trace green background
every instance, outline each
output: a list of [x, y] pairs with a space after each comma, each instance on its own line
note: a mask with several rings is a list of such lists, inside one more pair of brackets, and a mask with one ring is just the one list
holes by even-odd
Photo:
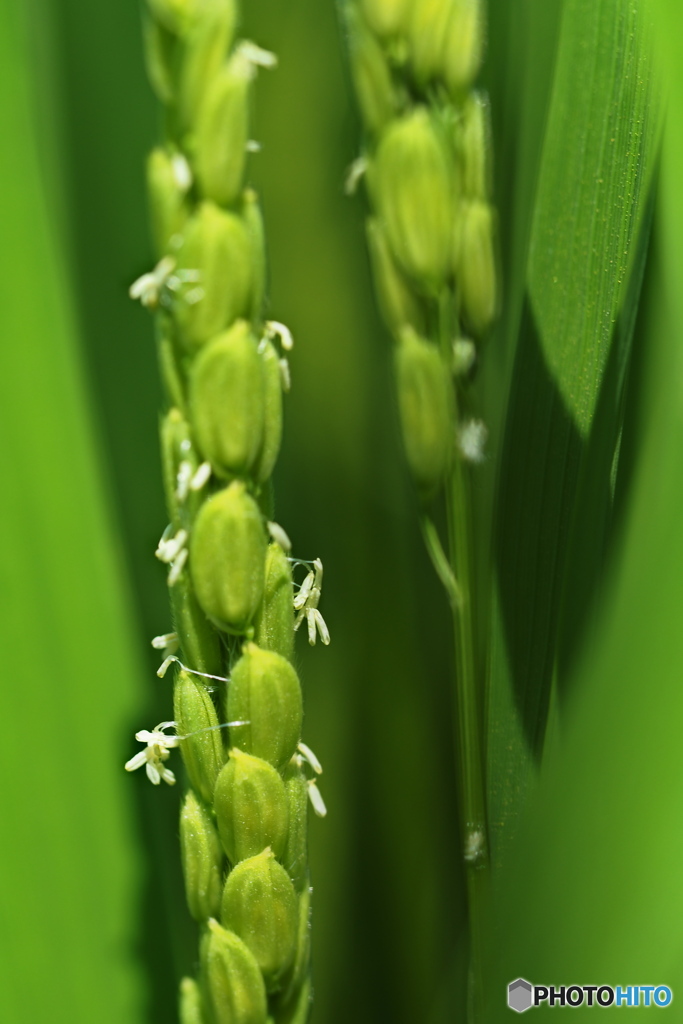
[[[182, 897], [177, 841], [178, 790], [157, 790], [121, 769], [136, 747], [132, 733], [171, 716], [170, 683], [156, 678], [150, 638], [170, 628], [164, 572], [152, 555], [165, 523], [156, 443], [160, 395], [150, 318], [126, 297], [129, 283], [152, 264], [143, 185], [143, 158], [157, 137], [158, 113], [144, 74], [139, 6], [130, 0], [8, 0], [0, 9], [0, 572], [2, 661], [0, 903], [0, 1018], [15, 1022], [173, 1022], [178, 978], [195, 967], [196, 936]], [[584, 38], [597, 39], [596, 67], [614, 69], [605, 1], [497, 0], [489, 5], [489, 55], [483, 79], [491, 92], [505, 308], [485, 358], [478, 396], [491, 428], [491, 453], [478, 492], [483, 579], [481, 628], [492, 649], [489, 753], [498, 856], [490, 966], [491, 1021], [507, 1015], [500, 992], [519, 973], [535, 981], [678, 984], [683, 999], [683, 685], [683, 530], [683, 326], [682, 73], [674, 55], [683, 43], [683, 19], [672, 0], [658, 4], [657, 67], [672, 70], [661, 167], [646, 153], [639, 217], [646, 221], [652, 181], [661, 168], [661, 184], [635, 337], [616, 501], [606, 491], [621, 407], [571, 391], [582, 367], [564, 373], [561, 351], [566, 307], [543, 306], [548, 268], [538, 247], [566, 200], [562, 147], [571, 127], [593, 139], [607, 108], [582, 109], [580, 83], [568, 76], [569, 105], [551, 88]], [[333, 637], [329, 650], [298, 645], [306, 708], [305, 739], [323, 761], [327, 819], [311, 821], [316, 1022], [435, 1022], [461, 1020], [465, 1001], [466, 933], [450, 718], [450, 629], [447, 609], [419, 539], [415, 500], [402, 458], [392, 387], [390, 346], [375, 309], [363, 236], [363, 199], [343, 196], [344, 171], [358, 153], [359, 133], [335, 6], [330, 0], [248, 0], [244, 32], [279, 55], [279, 68], [258, 78], [254, 135], [263, 145], [249, 172], [262, 197], [270, 248], [270, 315], [289, 324], [296, 338], [283, 450], [276, 472], [277, 513], [301, 558], [321, 557], [326, 567], [322, 609]], [[608, 312], [627, 336], [637, 307], [637, 257], [635, 245]], [[589, 358], [620, 377], [616, 329], [596, 344], [588, 326]], [[545, 402], [559, 439], [549, 469], [540, 456], [545, 420], [520, 414]], [[537, 768], [548, 704], [563, 739], [549, 741], [539, 784]], [[569, 307], [581, 301], [577, 253], [566, 256]], [[560, 582], [543, 567], [563, 543], [572, 554]], [[505, 710], [522, 675], [518, 731]], [[560, 641], [542, 615], [563, 601]], [[607, 194], [608, 216], [621, 217], [624, 193]], [[491, 497], [501, 456], [498, 514], [491, 528]], [[605, 93], [629, 68], [606, 72]], [[621, 119], [638, 107], [628, 94]]]

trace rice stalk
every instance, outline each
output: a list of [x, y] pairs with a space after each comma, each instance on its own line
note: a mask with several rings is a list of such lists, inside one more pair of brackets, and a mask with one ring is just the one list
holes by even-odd
[[[490, 138], [487, 96], [473, 88], [483, 55], [484, 13], [480, 0], [348, 0], [342, 8], [347, 30], [352, 75], [364, 129], [362, 153], [351, 169], [347, 190], [354, 191], [361, 177], [366, 181], [370, 211], [367, 232], [377, 295], [386, 324], [393, 336], [398, 405], [406, 457], [420, 497], [422, 530], [428, 552], [445, 589], [453, 612], [456, 662], [455, 711], [464, 861], [469, 899], [471, 981], [469, 998], [471, 1020], [480, 1019], [482, 936], [488, 869], [481, 698], [483, 674], [475, 653], [473, 611], [471, 474], [484, 459], [487, 428], [473, 413], [469, 386], [476, 368], [479, 347], [494, 319], [497, 306], [495, 215], [490, 202]], [[444, 545], [435, 526], [435, 512], [442, 500], [446, 505], [447, 540]]]
[[130, 770], [144, 766], [152, 784], [176, 782], [168, 763], [172, 750], [179, 746], [190, 785], [181, 810], [180, 839], [188, 905], [200, 928], [199, 977], [181, 981], [181, 1024], [264, 1024], [269, 1021], [303, 1024], [310, 1012], [310, 884], [307, 862], [307, 808], [326, 814], [315, 780], [322, 768], [301, 737], [303, 710], [300, 682], [292, 662], [295, 630], [305, 621], [310, 643], [330, 641], [320, 610], [322, 563], [292, 560], [287, 532], [273, 520], [272, 475], [282, 436], [283, 392], [289, 389], [292, 336], [284, 324], [264, 319], [265, 273], [264, 231], [257, 194], [245, 185], [248, 155], [257, 148], [249, 136], [251, 98], [257, 70], [275, 68], [276, 56], [236, 36], [238, 13], [234, 0], [149, 0], [145, 28], [149, 76], [164, 109], [164, 139], [148, 158], [147, 175], [153, 231], [159, 263], [130, 287], [131, 296], [155, 312], [159, 362], [168, 402], [160, 430], [163, 474], [169, 521], [155, 553], [166, 566], [174, 630], [152, 642], [165, 656], [158, 675], [174, 670], [173, 720], [136, 734], [145, 747], [125, 765]]

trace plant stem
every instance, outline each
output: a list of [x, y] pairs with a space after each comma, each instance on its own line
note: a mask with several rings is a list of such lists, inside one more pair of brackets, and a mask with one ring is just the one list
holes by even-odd
[[[458, 762], [461, 791], [461, 804], [470, 932], [470, 983], [468, 1016], [471, 1024], [478, 1024], [481, 1017], [481, 978], [484, 943], [483, 924], [488, 885], [488, 860], [481, 721], [479, 705], [477, 668], [474, 645], [474, 627], [472, 605], [472, 556], [470, 471], [466, 462], [457, 451], [446, 487], [446, 497], [450, 560], [453, 573], [459, 585], [461, 599], [458, 605], [452, 604], [456, 666], [455, 693], [456, 742], [459, 754]], [[442, 356], [449, 366], [451, 358], [451, 293], [445, 289], [439, 301], [439, 331]], [[454, 389], [454, 423], [459, 424], [457, 385]]]

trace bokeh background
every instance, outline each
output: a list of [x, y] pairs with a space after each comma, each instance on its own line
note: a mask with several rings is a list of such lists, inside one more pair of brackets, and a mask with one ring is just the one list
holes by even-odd
[[[177, 839], [178, 790], [157, 789], [122, 771], [136, 730], [170, 717], [171, 685], [155, 676], [158, 658], [148, 641], [169, 628], [165, 573], [152, 554], [165, 523], [156, 437], [161, 399], [150, 318], [127, 298], [128, 285], [152, 264], [143, 185], [144, 156], [158, 136], [158, 111], [144, 74], [140, 5], [134, 0], [7, 0], [0, 8], [0, 565], [2, 667], [0, 882], [0, 1017], [12, 1022], [173, 1022], [178, 979], [195, 967], [197, 934], [183, 902]], [[305, 738], [323, 761], [328, 819], [311, 821], [316, 1022], [443, 1022], [463, 1019], [467, 952], [450, 703], [451, 649], [448, 610], [418, 537], [415, 499], [402, 458], [392, 386], [390, 346], [375, 309], [363, 236], [363, 199], [345, 197], [342, 185], [360, 138], [333, 0], [245, 0], [244, 33], [279, 54], [279, 68], [258, 78], [254, 134], [264, 149], [251, 160], [250, 176], [262, 198], [270, 249], [270, 315], [289, 324], [296, 338], [283, 451], [275, 474], [277, 513], [302, 558], [321, 557], [326, 568], [322, 608], [332, 634], [330, 649], [298, 647], [306, 707]], [[571, 881], [573, 843], [583, 852], [595, 841], [589, 804], [602, 777], [595, 805], [631, 810], [653, 843], [632, 850], [642, 873], [662, 879], [660, 888], [639, 887], [636, 914], [651, 940], [667, 929], [661, 968], [673, 969], [683, 944], [674, 916], [683, 899], [674, 857], [682, 842], [681, 760], [674, 750], [681, 720], [679, 627], [683, 549], [674, 527], [683, 489], [677, 278], [683, 209], [675, 194], [680, 154], [675, 75], [664, 165], [665, 215], [650, 259], [636, 343], [644, 382], [632, 392], [625, 465], [643, 465], [635, 542], [641, 560], [626, 581], [593, 676], [596, 707], [646, 686], [657, 690], [646, 709], [635, 699], [624, 714], [612, 772], [604, 772], [604, 730], [570, 737], [568, 757], [544, 798], [546, 828], [532, 826], [506, 890], [502, 949], [513, 932], [520, 882], [540, 879], [536, 901], [538, 933], [554, 930], [542, 908], [566, 889], [563, 922], [577, 947], [585, 937], [573, 918], [602, 898], [615, 836], [600, 832], [605, 856], [589, 889]], [[492, 97], [503, 280], [514, 281], [528, 228], [562, 7], [560, 0], [491, 0], [489, 54], [484, 79]], [[481, 486], [485, 528], [513, 352], [504, 320], [481, 388], [490, 413], [492, 456]], [[643, 784], [634, 792], [622, 778], [639, 729], [649, 737], [635, 758]], [[672, 52], [683, 35], [683, 17], [663, 1]], [[567, 840], [564, 817], [551, 811], [562, 791], [578, 825]], [[527, 855], [547, 842], [545, 875]], [[627, 898], [630, 881], [621, 878], [612, 898]], [[543, 941], [527, 942], [541, 970]], [[657, 925], [647, 911], [650, 896], [662, 911]], [[606, 937], [599, 929], [591, 949], [597, 957]], [[557, 949], [571, 963], [571, 943]], [[651, 865], [651, 848], [667, 854]], [[623, 645], [635, 636], [637, 657]]]

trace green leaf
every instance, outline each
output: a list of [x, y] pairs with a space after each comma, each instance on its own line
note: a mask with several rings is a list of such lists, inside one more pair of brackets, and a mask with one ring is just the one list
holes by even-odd
[[575, 670], [574, 687], [563, 738], [545, 769], [544, 779], [522, 825], [514, 858], [500, 873], [497, 886], [496, 944], [492, 951], [490, 1022], [510, 1018], [504, 1003], [505, 985], [519, 975], [538, 983], [668, 984], [677, 992], [683, 983], [680, 953], [683, 915], [683, 821], [678, 813], [683, 785], [680, 751], [683, 717], [681, 608], [683, 604], [683, 536], [680, 526], [683, 491], [683, 302], [680, 285], [683, 268], [683, 202], [680, 189], [683, 161], [680, 127], [683, 114], [683, 73], [680, 66], [683, 22], [677, 3], [662, 2], [662, 48], [670, 52], [671, 72], [654, 261], [645, 316], [639, 321], [643, 336], [642, 396], [635, 437], [636, 459], [619, 560], [594, 623], [591, 638]]
[[552, 684], [558, 670], [558, 644], [563, 653], [557, 678], [564, 693], [569, 666], [580, 644], [612, 535], [613, 474], [623, 415], [624, 388], [649, 231], [650, 199], [657, 141], [658, 108], [653, 98], [650, 27], [646, 9], [629, 4], [566, 0], [530, 235], [525, 298], [511, 297], [522, 308], [506, 420], [501, 445], [496, 534], [497, 594], [493, 596], [489, 696], [489, 732], [490, 814], [495, 846], [512, 838], [515, 821], [543, 750]]
[[528, 287], [544, 357], [576, 429], [584, 439], [589, 433], [607, 363], [616, 317], [629, 288], [629, 272], [645, 211], [655, 139], [656, 107], [652, 101], [651, 20], [644, 5], [608, 0], [567, 0], [538, 190], [528, 269]]
[[0, 852], [0, 894], [4, 939], [0, 967], [3, 1018], [12, 1021], [111, 1022], [140, 1020], [142, 985], [131, 955], [132, 938], [137, 930], [136, 848], [125, 799], [134, 781], [123, 772], [123, 761], [132, 751], [129, 719], [141, 673], [134, 654], [117, 544], [106, 502], [100, 459], [85, 395], [65, 258], [44, 176], [55, 168], [40, 165], [28, 48], [23, 32], [23, 4], [13, 1], [0, 7], [0, 222], [3, 226], [0, 253], [0, 472], [3, 482], [0, 522], [3, 605], [0, 634], [3, 656], [3, 722], [0, 749], [5, 841]]

